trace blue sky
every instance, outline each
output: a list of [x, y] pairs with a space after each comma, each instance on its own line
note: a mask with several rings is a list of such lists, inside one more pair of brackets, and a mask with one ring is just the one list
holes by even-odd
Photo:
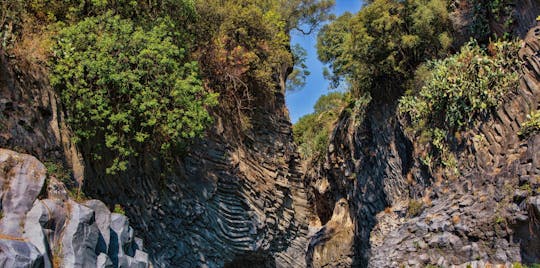
[[[295, 123], [302, 116], [313, 112], [313, 106], [320, 96], [329, 92], [328, 87], [328, 81], [325, 80], [322, 74], [324, 65], [317, 59], [317, 53], [316, 48], [317, 36], [316, 32], [308, 36], [305, 36], [296, 32], [292, 32], [291, 44], [298, 43], [307, 50], [307, 55], [306, 64], [311, 74], [307, 79], [306, 86], [302, 89], [292, 92], [287, 93], [286, 98], [286, 103], [289, 110], [292, 122]], [[355, 13], [362, 7], [362, 0], [336, 0], [336, 5], [334, 6], [333, 13], [339, 16], [341, 14], [347, 11]]]

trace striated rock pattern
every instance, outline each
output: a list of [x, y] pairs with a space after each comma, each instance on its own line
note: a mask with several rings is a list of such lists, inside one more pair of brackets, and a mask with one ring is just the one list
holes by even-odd
[[[48, 193], [45, 186], [46, 170], [43, 164], [34, 157], [4, 149], [0, 149], [0, 196], [2, 197], [0, 227], [0, 263], [2, 267], [149, 267], [149, 260], [147, 254], [142, 251], [142, 242], [135, 237], [126, 217], [116, 213], [111, 213], [103, 203], [97, 200], [86, 201], [86, 205], [80, 204], [69, 198], [61, 199], [52, 194]], [[50, 198], [46, 199], [37, 199], [38, 195]], [[60, 181], [53, 184], [60, 185]]]
[[[356, 267], [366, 266], [370, 247], [369, 241], [371, 229], [376, 225], [375, 215], [392, 204], [407, 198], [411, 195], [418, 195], [427, 183], [424, 179], [425, 175], [412, 158], [412, 145], [403, 133], [401, 125], [397, 118], [395, 105], [375, 100], [366, 107], [365, 118], [360, 112], [364, 107], [356, 107], [352, 114], [357, 116], [350, 116], [347, 112], [342, 115], [330, 139], [329, 151], [324, 162], [310, 172], [306, 173], [306, 178], [312, 182], [310, 201], [318, 218], [324, 224], [332, 218], [328, 213], [337, 201], [343, 198], [348, 200], [350, 207], [350, 212], [354, 225], [354, 242], [350, 250], [353, 256], [352, 265]], [[408, 173], [415, 174], [419, 183], [413, 187], [408, 184], [406, 180]]]
[[[331, 207], [341, 198], [346, 198], [350, 204], [350, 211], [354, 224], [355, 242], [350, 249], [354, 254], [352, 266], [367, 267], [423, 267], [428, 265], [468, 267], [487, 267], [491, 264], [510, 265], [515, 262], [540, 263], [540, 221], [536, 212], [540, 183], [540, 136], [536, 134], [524, 140], [517, 135], [528, 114], [540, 108], [540, 26], [529, 31], [519, 55], [523, 62], [521, 86], [513, 92], [509, 93], [504, 102], [492, 116], [461, 135], [465, 145], [459, 152], [458, 168], [459, 176], [445, 180], [438, 171], [431, 171], [420, 163], [417, 156], [421, 148], [401, 131], [406, 123], [399, 119], [392, 104], [374, 100], [366, 109], [365, 116], [357, 111], [343, 114], [332, 135], [328, 154], [324, 162], [305, 175], [310, 180], [310, 202], [322, 223], [330, 222]], [[310, 243], [317, 243], [321, 250], [332, 250], [332, 243], [319, 243], [315, 235]], [[307, 254], [308, 265], [325, 268], [325, 264], [317, 263]], [[346, 256], [335, 263], [346, 262]], [[339, 263], [340, 267], [350, 267]]]
[[85, 192], [110, 204], [122, 204], [131, 218], [136, 231], [143, 235], [144, 241], [152, 241], [146, 245], [155, 266], [164, 267], [304, 267], [307, 242], [307, 197], [299, 171], [296, 149], [292, 141], [291, 127], [284, 104], [284, 95], [280, 92], [258, 91], [253, 96], [259, 96], [253, 105], [257, 108], [250, 116], [252, 126], [242, 127], [237, 115], [222, 106], [214, 112], [215, 124], [204, 139], [193, 145], [186, 157], [179, 157], [167, 173], [158, 157], [148, 156], [122, 176], [105, 177], [101, 167], [95, 163], [87, 163], [86, 170]]
[[535, 212], [540, 186], [540, 135], [536, 134], [525, 140], [520, 140], [518, 134], [520, 127], [530, 112], [540, 108], [540, 31], [540, 27], [534, 27], [526, 37], [524, 46], [519, 54], [524, 63], [520, 88], [510, 94], [492, 118], [479, 124], [476, 128], [465, 134], [464, 138], [470, 141], [465, 151], [460, 154], [459, 169], [460, 176], [453, 181], [440, 182], [440, 185], [434, 185], [429, 196], [430, 204], [424, 204], [425, 209], [419, 216], [406, 221], [387, 235], [381, 245], [372, 249], [371, 267], [384, 267], [404, 264], [413, 266], [417, 265], [436, 264], [441, 266], [460, 265], [465, 266], [476, 260], [498, 264], [510, 264], [515, 262], [532, 263], [540, 263], [540, 233], [539, 214]]
[[[0, 146], [33, 155], [43, 161], [63, 162], [73, 169], [73, 176], [77, 183], [68, 188], [82, 184], [85, 194], [104, 201], [110, 207], [118, 203], [124, 207], [135, 232], [144, 236], [150, 256], [134, 249], [128, 253], [118, 245], [118, 256], [149, 258], [158, 267], [188, 267], [257, 266], [300, 267], [305, 266], [305, 252], [307, 244], [307, 198], [298, 163], [283, 95], [279, 89], [263, 89], [253, 86], [250, 93], [254, 96], [253, 111], [249, 111], [250, 126], [243, 126], [235, 108], [220, 107], [214, 112], [216, 123], [205, 138], [194, 145], [187, 157], [179, 156], [171, 163], [167, 164], [155, 155], [147, 156], [121, 176], [105, 176], [103, 166], [90, 160], [83, 145], [80, 149], [81, 155], [69, 139], [71, 135], [65, 123], [65, 116], [56, 95], [49, 85], [46, 70], [41, 69], [25, 71], [19, 70], [17, 59], [5, 57], [2, 50], [0, 57]], [[102, 267], [123, 262], [105, 254], [113, 235], [108, 233], [108, 216], [102, 216], [104, 209], [93, 204], [75, 205], [73, 213], [80, 221], [64, 223], [64, 219], [70, 216], [66, 211], [67, 204], [56, 200], [67, 200], [67, 191], [64, 185], [53, 180], [48, 183], [48, 199], [41, 200], [54, 208], [55, 218], [47, 219], [49, 228], [42, 236], [39, 230], [32, 230], [40, 240], [57, 238], [62, 226], [68, 224], [74, 228], [95, 231], [85, 208], [94, 210], [96, 224], [102, 235], [98, 237], [96, 256], [91, 256], [92, 264]], [[41, 206], [36, 202], [34, 206], [38, 215]], [[94, 243], [95, 237], [87, 236], [89, 243]], [[42, 251], [51, 245], [38, 245]], [[68, 246], [70, 251], [77, 251], [76, 246]], [[77, 263], [77, 259], [71, 259], [70, 264]], [[44, 220], [36, 218], [33, 224]]]

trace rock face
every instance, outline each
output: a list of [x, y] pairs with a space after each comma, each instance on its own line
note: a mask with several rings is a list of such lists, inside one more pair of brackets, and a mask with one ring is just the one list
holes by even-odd
[[[70, 199], [60, 199], [45, 190], [46, 170], [43, 164], [34, 157], [4, 149], [0, 149], [0, 184], [2, 201], [0, 225], [0, 263], [2, 267], [77, 267], [149, 267], [149, 261], [141, 246], [136, 245], [137, 239], [125, 216], [110, 212], [104, 204], [97, 200], [88, 200], [84, 206]], [[48, 195], [50, 199], [38, 199], [38, 195], [44, 197]], [[56, 185], [62, 184], [55, 181]]]
[[[71, 136], [65, 123], [65, 115], [54, 91], [49, 86], [46, 70], [22, 71], [16, 59], [8, 58], [0, 51], [0, 147], [31, 154], [39, 159], [65, 162], [73, 171], [75, 180], [82, 185], [85, 194], [104, 201], [110, 207], [119, 203], [125, 208], [134, 232], [143, 235], [145, 241], [154, 241], [145, 245], [148, 255], [142, 251], [142, 244], [133, 239], [114, 242], [121, 235], [107, 226], [112, 219], [102, 208], [90, 203], [74, 205], [75, 211], [68, 211], [67, 190], [62, 184], [52, 180], [48, 182], [48, 198], [35, 203], [31, 197], [28, 202], [34, 206], [32, 225], [40, 221], [44, 234], [37, 228], [27, 230], [36, 236], [37, 249], [55, 251], [55, 244], [64, 226], [70, 226], [70, 232], [89, 230], [93, 233], [95, 224], [102, 234], [96, 238], [87, 234], [79, 239], [85, 246], [78, 248], [76, 244], [65, 248], [72, 265], [86, 247], [95, 247], [97, 256], [84, 255], [101, 267], [123, 263], [145, 262], [148, 258], [158, 267], [223, 267], [261, 266], [296, 267], [305, 266], [305, 252], [307, 245], [307, 196], [300, 172], [283, 94], [278, 88], [262, 88], [250, 85], [253, 111], [245, 112], [251, 123], [247, 123], [236, 113], [237, 107], [222, 106], [214, 110], [215, 126], [209, 130], [207, 136], [193, 146], [187, 157], [180, 156], [168, 165], [151, 155], [133, 166], [122, 176], [108, 177], [103, 174], [104, 167], [90, 161], [83, 145], [80, 154], [70, 140]], [[48, 207], [55, 213], [51, 217], [43, 216], [44, 206]], [[87, 218], [86, 207], [94, 211], [94, 219]], [[77, 222], [65, 221], [73, 215]], [[70, 244], [76, 242], [63, 239], [62, 243]], [[116, 249], [118, 256], [107, 255]], [[44, 239], [49, 242], [38, 242]]]
[[393, 266], [395, 264], [436, 264], [445, 266], [463, 264], [478, 260], [499, 264], [505, 264], [517, 262], [532, 263], [540, 262], [539, 214], [534, 212], [538, 198], [540, 183], [540, 153], [540, 135], [536, 134], [523, 141], [518, 138], [518, 132], [527, 115], [540, 107], [540, 55], [540, 27], [534, 27], [529, 31], [519, 55], [524, 63], [520, 88], [510, 94], [492, 118], [482, 123], [465, 135], [470, 142], [465, 150], [460, 154], [459, 165], [460, 176], [454, 181], [443, 182], [440, 186], [433, 185], [431, 194], [432, 204], [424, 204], [425, 209], [419, 216], [408, 220], [389, 233], [380, 246], [372, 248], [371, 267]]
[[80, 182], [84, 174], [84, 169], [77, 149], [71, 141], [71, 133], [67, 127], [58, 97], [49, 84], [47, 72], [41, 67], [27, 68], [18, 68], [25, 63], [14, 59], [9, 59], [0, 47], [0, 147], [30, 154], [40, 159], [46, 159], [50, 161], [65, 162], [73, 171], [74, 177]]
[[85, 193], [99, 198], [110, 204], [122, 204], [126, 209], [127, 215], [138, 215], [131, 219], [135, 229], [145, 240], [154, 242], [145, 245], [156, 267], [305, 267], [305, 252], [307, 244], [307, 199], [300, 173], [297, 169], [298, 163], [282, 92], [273, 93], [262, 91], [252, 94], [261, 98], [253, 105], [259, 109], [251, 115], [251, 127], [242, 129], [237, 115], [232, 114], [226, 109], [214, 111], [215, 125], [203, 140], [193, 146], [187, 157], [177, 159], [173, 171], [163, 175], [163, 163], [150, 157], [131, 169], [124, 175], [113, 179], [104, 176], [99, 167], [92, 163], [86, 164], [87, 176]]
[[[355, 241], [351, 249], [355, 251], [353, 266], [368, 267], [422, 267], [428, 265], [468, 267], [488, 267], [488, 263], [508, 265], [515, 262], [532, 263], [540, 262], [539, 216], [537, 212], [540, 182], [540, 135], [536, 134], [526, 139], [519, 139], [518, 133], [528, 114], [540, 107], [540, 27], [534, 27], [528, 32], [519, 55], [523, 63], [520, 87], [509, 94], [492, 116], [461, 135], [466, 144], [458, 153], [458, 177], [444, 180], [439, 171], [430, 171], [419, 162], [417, 152], [422, 149], [415, 141], [411, 142], [402, 130], [406, 122], [400, 120], [391, 104], [374, 102], [367, 108], [365, 117], [360, 121], [354, 116], [342, 116], [332, 136], [328, 155], [322, 164], [306, 176], [311, 179], [311, 203], [322, 223], [330, 222], [329, 207], [341, 197], [345, 197], [350, 204], [350, 212], [353, 219]], [[327, 244], [319, 243], [321, 250], [332, 250], [332, 243]], [[325, 265], [311, 260], [308, 253], [307, 259], [317, 268]], [[318, 241], [315, 236], [310, 242]]]
[[312, 236], [310, 242], [307, 253], [306, 260], [308, 267], [329, 267], [340, 266], [344, 267], [351, 266], [352, 262], [353, 251], [351, 251], [354, 236], [353, 232], [354, 228], [349, 212], [349, 206], [346, 199], [342, 198], [336, 204], [331, 219], [319, 230]]

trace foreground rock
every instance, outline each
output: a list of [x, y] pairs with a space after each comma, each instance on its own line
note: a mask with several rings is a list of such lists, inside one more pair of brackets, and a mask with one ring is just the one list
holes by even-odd
[[2, 203], [2, 218], [0, 222], [0, 267], [7, 267], [83, 267], [149, 267], [149, 260], [147, 254], [134, 242], [141, 240], [135, 237], [126, 217], [116, 213], [111, 213], [101, 201], [95, 200], [89, 200], [84, 204], [80, 204], [68, 198], [64, 195], [57, 195], [58, 188], [62, 188], [61, 183], [51, 178], [51, 184], [56, 185], [54, 193], [46, 193], [51, 198], [45, 199], [36, 199], [45, 186], [46, 171], [44, 166], [34, 157], [4, 149], [0, 149], [0, 179]]

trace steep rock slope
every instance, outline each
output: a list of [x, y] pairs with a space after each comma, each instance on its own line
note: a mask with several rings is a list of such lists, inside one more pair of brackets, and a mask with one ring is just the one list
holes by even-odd
[[[540, 28], [535, 27], [528, 34], [520, 56], [524, 63], [520, 88], [508, 95], [504, 103], [491, 118], [461, 136], [470, 143], [459, 154], [459, 177], [453, 180], [443, 181], [436, 171], [432, 174], [429, 169], [421, 164], [416, 156], [415, 148], [420, 148], [403, 133], [404, 123], [399, 120], [393, 104], [374, 100], [365, 110], [365, 116], [356, 112], [343, 114], [330, 140], [329, 152], [324, 162], [306, 175], [311, 181], [310, 201], [317, 215], [323, 224], [329, 224], [331, 206], [344, 196], [351, 207], [350, 213], [354, 223], [355, 244], [338, 250], [349, 252], [349, 262], [345, 266], [352, 265], [376, 267], [423, 266], [429, 264], [442, 266], [468, 264], [484, 266], [486, 262], [505, 264], [513, 262], [538, 262], [538, 202], [539, 161], [538, 156], [538, 134], [525, 140], [520, 140], [517, 133], [529, 113], [539, 108], [540, 102], [538, 57]], [[318, 239], [316, 235], [310, 243], [321, 251], [333, 249], [333, 243]], [[423, 200], [417, 205], [424, 211], [417, 217], [409, 214], [412, 199]], [[328, 259], [315, 266], [322, 267], [330, 265], [336, 260]]]
[[194, 145], [186, 157], [180, 156], [168, 165], [157, 156], [147, 156], [121, 176], [105, 176], [104, 167], [92, 161], [83, 146], [79, 155], [76, 147], [71, 144], [71, 134], [66, 126], [64, 113], [54, 91], [49, 87], [46, 70], [21, 71], [14, 60], [2, 56], [0, 87], [1, 91], [0, 146], [31, 154], [44, 161], [63, 162], [73, 170], [74, 179], [82, 184], [85, 193], [89, 196], [103, 200], [110, 208], [120, 203], [130, 218], [136, 234], [142, 235], [155, 266], [170, 267], [219, 267], [266, 266], [291, 267], [304, 266], [304, 258], [307, 241], [307, 199], [300, 173], [297, 169], [298, 162], [283, 94], [279, 89], [250, 88], [251, 93], [257, 97], [253, 100], [254, 110], [249, 114], [251, 126], [243, 127], [239, 116], [223, 105], [214, 110], [215, 124], [208, 132], [206, 136]]
[[459, 176], [455, 181], [445, 181], [431, 187], [433, 200], [419, 216], [409, 220], [391, 232], [384, 238], [384, 242], [373, 248], [369, 266], [378, 267], [398, 264], [421, 265], [429, 263], [446, 266], [452, 264], [456, 265], [479, 260], [486, 262], [503, 264], [516, 262], [535, 263], [540, 262], [540, 230], [538, 208], [540, 177], [540, 135], [536, 134], [525, 140], [520, 140], [517, 133], [529, 113], [540, 108], [540, 58], [538, 54], [540, 47], [540, 27], [534, 27], [529, 32], [519, 56], [524, 63], [520, 88], [508, 95], [505, 101], [490, 120], [481, 123], [464, 137], [470, 141], [465, 151], [460, 155]]
[[[366, 108], [365, 115], [354, 116], [357, 112], [343, 114], [330, 139], [330, 149], [325, 161], [319, 167], [306, 175], [314, 186], [312, 192], [311, 199], [316, 215], [324, 225], [329, 219], [328, 208], [341, 198], [346, 198], [351, 206], [350, 213], [354, 223], [354, 246], [344, 250], [348, 251], [350, 260], [348, 265], [356, 265], [365, 266], [369, 251], [369, 243], [370, 231], [376, 223], [374, 215], [392, 204], [397, 203], [414, 193], [414, 188], [410, 188], [406, 181], [406, 175], [414, 168], [414, 162], [412, 158], [412, 146], [403, 133], [401, 125], [396, 116], [395, 105], [373, 100]], [[425, 177], [421, 169], [415, 168], [419, 183]], [[325, 247], [325, 243], [321, 240], [320, 247]], [[330, 265], [333, 261], [328, 259], [326, 265]]]
[[7, 57], [3, 50], [0, 50], [0, 147], [13, 149], [20, 152], [24, 152], [44, 160], [64, 162], [73, 169], [74, 177], [80, 182], [83, 176], [84, 169], [77, 149], [71, 141], [71, 134], [66, 125], [65, 116], [63, 112], [57, 95], [49, 85], [47, 73], [42, 67], [34, 65], [27, 67], [23, 61]]
[[297, 157], [282, 93], [277, 89], [266, 89], [250, 88], [252, 95], [258, 96], [254, 103], [257, 108], [250, 116], [252, 127], [242, 128], [237, 114], [220, 107], [214, 111], [215, 125], [208, 131], [207, 136], [193, 146], [185, 158], [177, 157], [169, 171], [159, 159], [148, 156], [121, 176], [111, 177], [104, 176], [101, 168], [87, 160], [86, 167], [85, 193], [101, 199], [110, 204], [118, 203], [125, 207], [128, 215], [132, 216], [135, 228], [148, 243], [148, 248], [157, 266], [196, 267], [303, 267], [307, 230], [307, 200], [300, 174], [297, 170]]

